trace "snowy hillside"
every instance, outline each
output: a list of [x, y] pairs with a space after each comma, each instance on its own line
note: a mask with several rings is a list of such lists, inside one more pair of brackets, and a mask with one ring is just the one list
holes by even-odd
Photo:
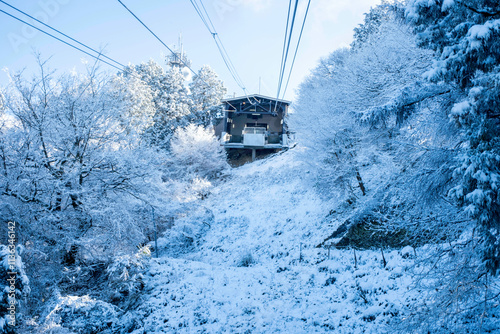
[[[387, 265], [384, 269], [380, 252], [364, 251], [356, 253], [356, 268], [353, 250], [331, 250], [330, 260], [326, 249], [315, 248], [334, 227], [323, 222], [331, 207], [315, 194], [307, 163], [296, 159], [298, 148], [273, 157], [235, 169], [227, 182], [215, 190], [211, 196], [200, 204], [212, 210], [215, 218], [193, 252], [173, 257], [163, 255], [158, 259], [153, 259], [145, 280], [146, 285], [144, 299], [136, 313], [132, 312], [130, 316], [145, 319], [133, 333], [193, 333], [197, 332], [218, 333], [228, 332], [247, 333], [307, 333], [320, 332], [353, 333], [381, 333], [388, 322], [399, 314], [401, 306], [412, 294], [407, 291], [410, 280], [407, 270], [414, 253], [405, 249], [404, 258], [396, 250], [385, 254]], [[168, 254], [168, 243], [161, 239], [166, 248], [161, 250], [162, 254]]]
[[[222, 107], [226, 90], [215, 72], [204, 66], [190, 81], [181, 68], [169, 62], [167, 70], [155, 61], [129, 66], [120, 73], [104, 73], [89, 63], [85, 74], [55, 74], [40, 55], [35, 55], [40, 72], [31, 79], [21, 72], [12, 73], [9, 87], [0, 87], [0, 277], [0, 334], [25, 333], [137, 333], [500, 333], [500, 43], [500, 8], [495, 1], [411, 0], [387, 0], [369, 10], [362, 24], [354, 29], [354, 42], [347, 48], [337, 49], [318, 63], [298, 89], [289, 113], [277, 110], [278, 99], [236, 98], [240, 106]], [[295, 146], [236, 168], [234, 159], [244, 160], [234, 148], [263, 151], [277, 140], [285, 144], [287, 135]], [[225, 125], [226, 137], [216, 138], [213, 124]], [[245, 136], [259, 134], [260, 142], [245, 142]], [[264, 117], [282, 114], [270, 123]]]

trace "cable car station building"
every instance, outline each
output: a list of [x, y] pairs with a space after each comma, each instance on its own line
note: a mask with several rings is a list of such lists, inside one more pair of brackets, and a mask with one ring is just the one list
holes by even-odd
[[224, 116], [220, 123], [215, 127], [216, 135], [220, 137], [222, 145], [227, 149], [252, 149], [252, 161], [256, 158], [256, 149], [263, 150], [279, 150], [288, 147], [287, 126], [286, 128], [285, 118], [288, 112], [288, 108], [291, 102], [255, 94], [247, 96], [230, 98], [222, 100]]

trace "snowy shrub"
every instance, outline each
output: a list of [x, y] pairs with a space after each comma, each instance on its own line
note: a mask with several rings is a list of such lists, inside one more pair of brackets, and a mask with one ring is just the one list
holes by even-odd
[[251, 252], [247, 250], [248, 251], [244, 251], [239, 254], [239, 258], [236, 261], [236, 266], [239, 267], [249, 267], [254, 264], [256, 263], [256, 262]]
[[148, 246], [143, 246], [134, 255], [124, 255], [115, 257], [112, 263], [106, 268], [107, 282], [108, 288], [107, 293], [112, 301], [117, 302], [123, 301], [125, 298], [129, 298], [129, 304], [134, 301], [131, 299], [144, 288], [143, 277], [143, 273], [146, 268], [146, 262], [151, 255], [151, 252]]
[[336, 281], [337, 280], [335, 276], [332, 276], [328, 278], [325, 282], [324, 286], [326, 286], [333, 285]]
[[191, 178], [205, 178], [212, 179], [221, 173], [224, 169], [228, 168], [225, 151], [216, 138], [213, 129], [191, 124], [184, 128], [179, 128], [175, 133], [171, 142], [172, 162], [179, 173]]
[[415, 258], [415, 250], [413, 247], [409, 246], [404, 246], [399, 252], [400, 256], [404, 259], [411, 259]]
[[20, 320], [23, 316], [23, 309], [26, 304], [26, 299], [30, 292], [29, 280], [25, 272], [24, 264], [21, 258], [23, 247], [19, 245], [15, 248], [14, 244], [7, 246], [0, 244], [0, 282], [2, 282], [0, 293], [0, 332], [7, 333], [15, 333], [15, 328], [20, 325]]
[[117, 322], [118, 309], [114, 306], [105, 302], [93, 299], [88, 296], [65, 296], [67, 297], [58, 296], [52, 303], [51, 311], [45, 318], [43, 333], [47, 333], [58, 332], [56, 330], [67, 329], [74, 333], [79, 333], [83, 334], [90, 333], [99, 333], [112, 329], [114, 323]]
[[173, 226], [163, 234], [165, 235], [158, 239], [158, 246], [162, 253], [166, 253], [170, 256], [176, 257], [187, 252], [191, 251], [200, 244], [202, 239], [210, 228], [214, 220], [214, 216], [211, 210], [200, 206], [201, 207], [186, 206], [184, 211], [178, 213], [173, 222]]

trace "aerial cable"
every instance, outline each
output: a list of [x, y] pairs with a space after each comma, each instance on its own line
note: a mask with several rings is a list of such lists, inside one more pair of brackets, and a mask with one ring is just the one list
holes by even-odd
[[108, 65], [120, 71], [120, 72], [125, 71], [129, 72], [128, 71], [120, 68], [100, 58], [99, 57], [103, 54], [99, 53], [99, 56], [96, 56], [90, 53], [59, 38], [33, 25], [19, 18], [0, 9], [0, 13], [1, 12], [27, 25], [53, 38], [79, 51], [86, 54], [91, 57]]
[[[200, 1], [202, 6], [201, 9], [196, 0], [190, 0], [198, 15], [201, 19], [212, 36], [223, 59], [230, 73], [235, 81], [245, 93], [246, 88], [244, 84], [237, 72], [235, 67], [230, 58], [220, 38], [206, 9], [201, 0]], [[202, 13], [202, 9], [205, 14]], [[207, 23], [210, 22], [210, 25]]]
[[64, 33], [57, 29], [56, 29], [45, 23], [28, 14], [21, 10], [9, 4], [2, 0], [0, 0], [0, 2], [17, 11], [30, 18], [48, 28], [58, 33], [76, 43], [92, 51], [120, 66], [125, 67], [127, 67], [126, 66], [116, 61], [111, 58], [92, 48], [85, 44], [80, 42]]
[[[212, 31], [212, 30], [208, 24], [208, 23], [205, 18], [202, 14], [200, 9], [197, 3], [196, 3], [192, 0], [190, 0], [191, 3], [195, 9], [198, 15], [202, 20], [207, 29], [209, 30], [211, 34], [215, 34]], [[213, 30], [215, 30], [214, 28]], [[213, 28], [213, 25], [212, 26]]]
[[211, 25], [211, 26], [215, 32], [215, 26], [214, 26], [212, 21], [204, 5], [202, 0], [200, 0], [200, 2], [205, 13], [206, 14], [209, 21]]
[[240, 83], [240, 88], [242, 85], [242, 88], [245, 92], [246, 88], [246, 87], [243, 82], [230, 58], [221, 40], [220, 41], [220, 37], [217, 33], [217, 38], [221, 47], [226, 55], [229, 62], [231, 66], [232, 67], [236, 77], [237, 77]]
[[190, 0], [190, 1], [198, 15], [199, 16], [214, 40], [224, 62], [229, 72], [238, 86], [241, 88], [247, 99], [251, 104], [255, 104], [249, 98], [247, 90], [232, 61], [218, 34], [212, 21], [202, 1], [200, 0], [201, 6], [194, 0]]
[[[239, 76], [234, 65], [231, 60], [228, 53], [223, 44], [204, 5], [202, 1], [200, 0], [201, 8], [195, 0], [190, 0], [191, 3], [200, 17], [216, 43], [220, 53], [224, 60], [227, 65], [228, 69], [238, 85], [243, 90], [245, 90], [245, 86], [243, 82]], [[201, 9], [202, 8], [205, 15], [203, 14]], [[208, 23], [208, 22], [210, 22], [210, 27]]]
[[279, 99], [279, 95], [283, 81], [283, 77], [285, 72], [287, 59], [288, 57], [293, 30], [298, 6], [298, 0], [295, 1], [294, 9], [290, 26], [290, 30], [288, 36], [288, 41], [284, 59], [283, 64], [282, 71], [278, 85], [278, 92], [277, 99]]
[[281, 80], [283, 69], [283, 64], [285, 55], [286, 45], [288, 34], [288, 30], [290, 15], [292, 0], [289, 0], [288, 12], [287, 16], [287, 20], [285, 32], [283, 47], [282, 52], [282, 56], [281, 60], [280, 71], [278, 79], [278, 86], [277, 97], [279, 97], [279, 83]]
[[[176, 53], [170, 48], [152, 31], [143, 21], [139, 19], [139, 17], [132, 12], [121, 0], [117, 0], [130, 14], [148, 30], [156, 39], [174, 55], [176, 56]], [[182, 59], [182, 54], [180, 58], [179, 56], [179, 59], [182, 63], [184, 65], [197, 77], [197, 73]], [[201, 78], [199, 79], [204, 82], [207, 86], [210, 86], [206, 81]]]
[[222, 42], [219, 35], [216, 30], [214, 25], [204, 5], [202, 0], [200, 0], [200, 3], [207, 18], [212, 28], [213, 32], [211, 32], [211, 33], [214, 39], [218, 39], [214, 42], [218, 43], [217, 42], [217, 40], [220, 45], [227, 58], [230, 65], [231, 65], [232, 69], [240, 84], [239, 84], [241, 88], [245, 91], [246, 89], [244, 84], [236, 69], [236, 68], [231, 60], [227, 51]]
[[291, 66], [290, 70], [285, 87], [284, 92], [283, 90], [282, 98], [284, 98], [291, 76], [292, 71], [293, 69], [297, 54], [300, 43], [304, 28], [309, 9], [309, 8], [311, 1], [312, 0], [309, 0], [308, 3], [305, 14], [301, 29], [298, 40], [294, 55]]

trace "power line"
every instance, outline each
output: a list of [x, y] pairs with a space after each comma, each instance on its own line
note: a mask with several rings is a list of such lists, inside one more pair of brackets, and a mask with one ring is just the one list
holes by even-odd
[[300, 43], [304, 28], [308, 13], [311, 1], [312, 0], [309, 0], [308, 3], [305, 14], [298, 40], [291, 66], [290, 70], [282, 97], [283, 99], [284, 97], [290, 80], [297, 54]]
[[212, 28], [211, 30], [208, 25], [206, 20], [203, 15], [202, 15], [198, 5], [195, 0], [190, 0], [193, 6], [204, 23], [210, 33], [214, 39], [214, 40], [217, 45], [219, 52], [227, 65], [228, 69], [236, 82], [245, 93], [246, 89], [245, 85], [238, 74], [238, 71], [236, 71], [236, 68], [231, 60], [223, 43], [209, 15], [202, 0], [200, 0], [201, 5], [206, 16]]
[[[121, 0], [117, 0], [130, 14], [148, 30], [156, 39], [174, 55], [176, 56], [176, 53], [163, 42], [150, 28], [124, 4]], [[183, 61], [182, 56], [178, 58], [194, 75], [198, 75], [197, 74], [184, 60]], [[200, 78], [203, 82], [209, 86], [210, 86], [207, 82]]]
[[288, 35], [288, 31], [290, 15], [291, 8], [292, 4], [292, 0], [289, 0], [289, 3], [287, 17], [287, 21], [285, 31], [283, 47], [282, 52], [281, 63], [280, 68], [280, 72], [278, 78], [278, 86], [277, 97], [279, 97], [279, 83], [280, 83], [283, 71], [283, 66], [285, 54], [287, 39]]
[[[278, 90], [277, 99], [279, 99], [279, 93], [280, 93], [283, 80], [283, 77], [285, 72], [287, 59], [288, 57], [293, 30], [298, 6], [298, 0], [295, 1], [294, 9], [290, 26], [290, 29], [288, 34], [288, 38], [286, 50], [284, 60], [282, 63], [282, 68], [278, 84]], [[287, 27], [288, 25], [288, 18], [287, 20]]]
[[248, 94], [246, 88], [233, 63], [217, 32], [213, 23], [204, 5], [202, 0], [200, 0], [201, 8], [200, 7], [196, 0], [190, 0], [190, 1], [198, 15], [199, 16], [209, 32], [212, 36], [221, 55], [225, 64], [234, 80], [248, 98]]
[[75, 39], [62, 32], [61, 31], [50, 26], [21, 10], [13, 6], [2, 0], [0, 0], [0, 2], [30, 18], [48, 28], [58, 33], [63, 36], [80, 45], [90, 50], [111, 61], [120, 66], [125, 67], [127, 67], [126, 66], [118, 62], [96, 50], [83, 43], [82, 43]]
[[[83, 53], [114, 68], [120, 71], [124, 71], [128, 73], [131, 73], [125, 69], [122, 69], [100, 58], [99, 57], [103, 54], [99, 53], [98, 52], [99, 56], [96, 56], [90, 53], [59, 38], [33, 25], [19, 18], [0, 9], [0, 13], [1, 12], [37, 30], [63, 43]], [[117, 62], [113, 60], [113, 62], [117, 63], [119, 62]]]

